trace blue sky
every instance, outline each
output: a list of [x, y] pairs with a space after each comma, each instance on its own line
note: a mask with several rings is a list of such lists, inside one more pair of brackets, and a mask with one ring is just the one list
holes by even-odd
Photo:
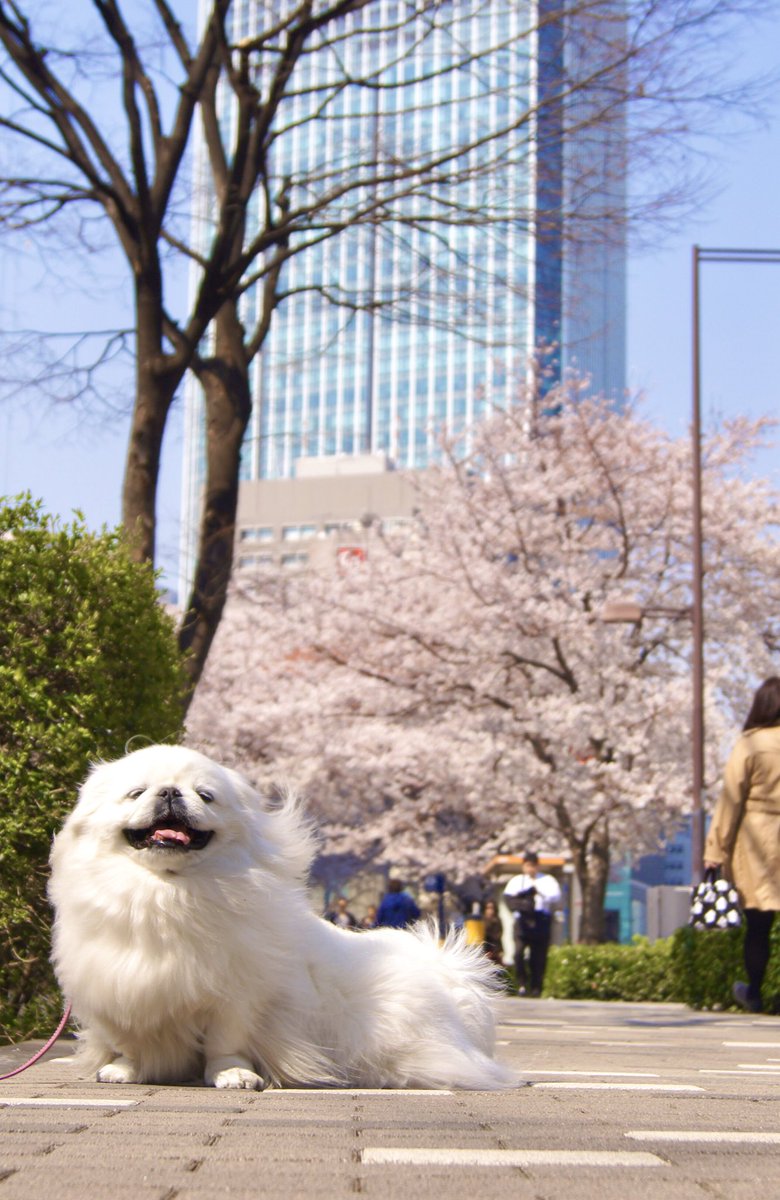
[[[634, 255], [629, 262], [628, 357], [628, 386], [646, 395], [646, 413], [677, 435], [686, 434], [690, 425], [692, 364], [692, 247], [780, 248], [780, 83], [772, 101], [767, 106], [765, 121], [716, 147], [712, 165], [717, 194], [657, 250]], [[700, 272], [702, 420], [741, 414], [780, 416], [780, 265], [701, 264]], [[777, 71], [777, 47], [780, 43], [780, 10], [775, 6], [771, 21], [758, 27], [744, 46], [741, 65], [758, 74]], [[780, 487], [780, 463], [776, 449], [759, 454], [756, 471], [772, 477]]]
[[[754, 128], [718, 148], [715, 174], [720, 193], [655, 249], [630, 256], [629, 271], [628, 346], [629, 387], [644, 392], [647, 415], [681, 436], [689, 427], [691, 404], [691, 245], [780, 248], [780, 94], [761, 128]], [[119, 522], [126, 420], [106, 415], [96, 424], [75, 411], [25, 407], [20, 401], [0, 407], [0, 495], [28, 489], [51, 511], [66, 515], [80, 508], [92, 527]], [[704, 416], [768, 413], [780, 417], [780, 266], [706, 265], [702, 267], [702, 359]], [[47, 302], [74, 305], [73, 321], [85, 324], [99, 312], [88, 301], [68, 295], [65, 278], [47, 284], [23, 247], [11, 256], [0, 247], [0, 322], [6, 323], [35, 290], [45, 286]], [[175, 572], [180, 477], [181, 415], [173, 420], [166, 444], [160, 498], [159, 561], [171, 581]], [[748, 61], [759, 71], [776, 67], [774, 48], [780, 43], [780, 13], [773, 24], [755, 35]], [[756, 469], [780, 482], [780, 467], [775, 450], [760, 455]]]

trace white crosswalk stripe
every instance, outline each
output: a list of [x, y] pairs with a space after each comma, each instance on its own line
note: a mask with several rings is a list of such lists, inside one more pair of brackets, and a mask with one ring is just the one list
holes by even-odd
[[53, 1108], [63, 1107], [104, 1108], [127, 1108], [137, 1106], [139, 1102], [135, 1100], [66, 1098], [0, 1097], [0, 1107], [30, 1107]]
[[667, 1092], [672, 1093], [701, 1092], [705, 1089], [697, 1085], [654, 1083], [616, 1083], [591, 1081], [584, 1080], [575, 1082], [566, 1080], [559, 1081], [541, 1081], [532, 1083], [531, 1087], [539, 1089], [580, 1090], [613, 1090]]
[[667, 1130], [663, 1131], [653, 1130], [626, 1131], [625, 1137], [639, 1141], [693, 1143], [766, 1144], [780, 1144], [780, 1132], [760, 1131], [725, 1131]]
[[366, 1165], [417, 1165], [499, 1167], [536, 1166], [603, 1167], [654, 1167], [667, 1165], [663, 1159], [651, 1153], [616, 1151], [565, 1150], [453, 1149], [397, 1147], [393, 1148], [366, 1147], [361, 1154], [361, 1162]]

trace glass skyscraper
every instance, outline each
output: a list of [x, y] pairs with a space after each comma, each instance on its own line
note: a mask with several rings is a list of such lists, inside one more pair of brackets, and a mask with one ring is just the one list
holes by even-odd
[[[296, 68], [272, 150], [272, 173], [280, 190], [332, 189], [331, 228], [344, 221], [338, 236], [309, 236], [310, 245], [285, 266], [270, 333], [252, 365], [254, 406], [240, 468], [245, 481], [294, 477], [296, 460], [306, 457], [382, 454], [399, 468], [423, 468], [435, 457], [437, 430], [468, 424], [489, 405], [513, 403], [539, 346], [548, 347], [553, 375], [573, 359], [591, 375], [595, 390], [622, 393], [624, 369], [623, 243], [567, 251], [560, 209], [566, 186], [566, 145], [557, 107], [545, 105], [561, 78], [564, 44], [551, 0], [462, 0], [409, 18], [414, 6], [401, 0], [377, 0], [344, 18], [319, 49], [303, 56]], [[193, 387], [187, 401], [184, 525], [191, 529], [199, 490], [200, 397]], [[289, 0], [241, 0], [233, 9], [235, 41], [271, 24], [290, 8]], [[356, 184], [366, 162], [394, 164], [394, 183], [384, 189], [380, 169], [366, 172], [366, 183], [337, 200], [340, 183]], [[399, 185], [397, 165], [428, 163], [423, 179]], [[244, 315], [250, 325], [258, 297], [249, 291]]]

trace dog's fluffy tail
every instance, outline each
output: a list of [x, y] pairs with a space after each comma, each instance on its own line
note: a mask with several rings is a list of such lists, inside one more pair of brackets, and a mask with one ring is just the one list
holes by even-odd
[[414, 932], [430, 956], [432, 970], [441, 986], [440, 1015], [433, 1029], [416, 1042], [414, 1053], [414, 1075], [417, 1086], [435, 1087], [450, 1086], [474, 1090], [492, 1090], [520, 1086], [523, 1082], [515, 1072], [494, 1060], [495, 1028], [492, 999], [501, 988], [501, 971], [486, 957], [479, 946], [468, 944], [462, 930], [449, 931], [442, 944], [434, 925], [419, 925]]

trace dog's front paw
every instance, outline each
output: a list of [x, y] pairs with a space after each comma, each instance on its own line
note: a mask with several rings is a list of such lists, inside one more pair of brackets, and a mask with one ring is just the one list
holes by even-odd
[[137, 1082], [137, 1073], [132, 1063], [122, 1057], [105, 1065], [98, 1070], [96, 1075], [97, 1081], [104, 1083], [125, 1084]]
[[231, 1067], [215, 1072], [212, 1081], [214, 1086], [218, 1088], [235, 1088], [255, 1090], [263, 1090], [266, 1086], [266, 1081], [252, 1070], [239, 1067]]

